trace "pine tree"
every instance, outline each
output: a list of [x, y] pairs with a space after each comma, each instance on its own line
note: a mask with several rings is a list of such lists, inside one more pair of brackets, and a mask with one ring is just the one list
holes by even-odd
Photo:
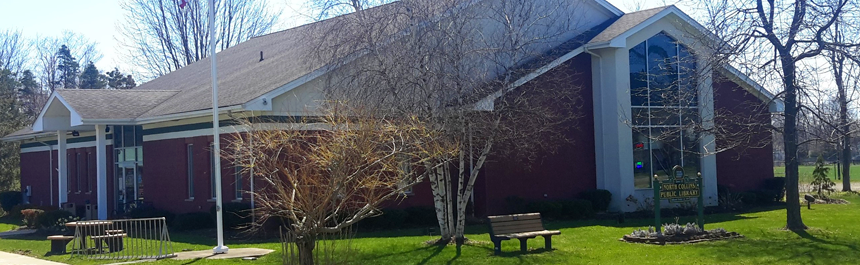
[[[22, 128], [25, 124], [25, 117], [21, 111], [21, 108], [16, 96], [16, 92], [20, 88], [20, 84], [9, 70], [4, 69], [0, 69], [0, 135], [6, 135]], [[0, 192], [8, 190], [17, 190], [19, 186], [20, 176], [20, 172], [19, 163], [20, 159], [19, 154], [19, 144], [15, 142], [0, 142]]]
[[828, 169], [825, 164], [822, 156], [819, 156], [816, 161], [814, 170], [813, 171], [813, 180], [811, 184], [818, 195], [818, 198], [821, 199], [826, 198], [825, 191], [828, 193], [836, 191], [834, 189], [835, 184], [828, 176], [829, 167]]
[[83, 71], [80, 76], [80, 89], [102, 89], [106, 87], [107, 81], [107, 77], [101, 74], [93, 63], [94, 62], [89, 62], [85, 67]]
[[77, 80], [79, 73], [79, 65], [76, 59], [71, 55], [71, 52], [67, 45], [62, 45], [60, 49], [58, 50], [56, 55], [59, 61], [58, 70], [60, 76], [58, 82], [60, 86], [67, 89], [76, 88], [79, 86]]
[[37, 82], [33, 73], [29, 70], [23, 71], [19, 80], [20, 86], [18, 90], [20, 103], [23, 108], [23, 110], [29, 121], [32, 121], [39, 112], [41, 108], [39, 101], [41, 89], [39, 82]]
[[132, 76], [133, 75], [128, 75], [124, 76], [122, 72], [118, 68], [114, 68], [114, 70], [107, 73], [108, 87], [112, 89], [128, 89], [132, 88], [136, 86], [136, 84]]

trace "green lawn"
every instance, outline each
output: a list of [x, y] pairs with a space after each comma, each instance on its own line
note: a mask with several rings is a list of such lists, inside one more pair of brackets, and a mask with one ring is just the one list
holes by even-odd
[[[860, 195], [841, 195], [853, 203], [848, 205], [814, 205], [812, 210], [802, 209], [804, 221], [813, 229], [798, 233], [781, 230], [785, 220], [785, 211], [777, 208], [759, 209], [743, 214], [724, 214], [707, 216], [707, 229], [720, 227], [743, 234], [746, 238], [727, 241], [694, 244], [661, 246], [624, 243], [617, 240], [623, 235], [629, 233], [635, 228], [650, 225], [651, 219], [629, 220], [622, 224], [610, 221], [547, 222], [547, 229], [561, 229], [562, 235], [553, 238], [554, 251], [542, 251], [543, 242], [540, 238], [529, 241], [529, 247], [536, 249], [527, 254], [518, 253], [518, 241], [504, 241], [503, 246], [504, 255], [493, 257], [490, 243], [463, 246], [461, 255], [457, 257], [455, 247], [426, 246], [421, 242], [435, 238], [418, 230], [387, 231], [361, 234], [352, 243], [357, 250], [349, 256], [357, 264], [591, 264], [859, 264], [860, 228], [855, 222], [860, 219]], [[78, 259], [69, 260], [68, 255], [44, 256], [50, 245], [42, 236], [19, 239], [0, 239], [0, 250], [6, 251], [31, 250], [29, 255], [72, 264], [97, 264], [110, 262]], [[216, 243], [210, 232], [175, 233], [170, 234], [176, 250], [187, 249], [201, 250], [210, 249]], [[253, 247], [279, 249], [277, 241], [261, 242], [227, 241], [230, 248]], [[485, 242], [490, 239], [484, 226], [467, 228], [469, 238]], [[281, 264], [277, 251], [250, 264]], [[236, 260], [199, 260], [192, 264], [234, 264]], [[162, 260], [151, 264], [188, 264], [188, 261]], [[684, 217], [681, 222], [692, 221], [693, 217]], [[673, 216], [668, 216], [663, 222], [670, 222]]]
[[[800, 166], [798, 172], [799, 170], [800, 183], [808, 183], [812, 181], [812, 174], [815, 166]], [[857, 182], [853, 179], [860, 180], [860, 165], [852, 165], [850, 168], [850, 175], [852, 178], [852, 182]], [[785, 166], [779, 166], [774, 168], [774, 176], [779, 177], [785, 177]], [[835, 165], [828, 165], [829, 170], [828, 174], [832, 181], [836, 181], [837, 177]]]

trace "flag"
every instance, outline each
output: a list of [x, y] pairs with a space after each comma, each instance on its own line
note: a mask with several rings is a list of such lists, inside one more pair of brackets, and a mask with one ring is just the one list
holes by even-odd
[[181, 2], [179, 6], [181, 9], [185, 7], [187, 4], [187, 0], [181, 0]]

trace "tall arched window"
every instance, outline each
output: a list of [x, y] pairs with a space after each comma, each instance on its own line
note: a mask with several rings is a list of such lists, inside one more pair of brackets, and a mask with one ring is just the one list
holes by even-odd
[[695, 78], [695, 58], [686, 48], [671, 37], [662, 32], [629, 49], [630, 75], [631, 117], [633, 148], [635, 188], [651, 188], [651, 176], [656, 175], [664, 176], [671, 174], [671, 170], [676, 164], [684, 167], [688, 175], [699, 171], [699, 153], [698, 134], [692, 129], [699, 122], [698, 99]]

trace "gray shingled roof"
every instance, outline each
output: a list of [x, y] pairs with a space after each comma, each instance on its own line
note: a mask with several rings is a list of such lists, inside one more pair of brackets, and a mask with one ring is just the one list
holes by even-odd
[[665, 6], [634, 12], [625, 14], [613, 23], [599, 34], [589, 41], [589, 43], [599, 43], [611, 41], [613, 39], [626, 32], [662, 11], [670, 7], [671, 6]]
[[[400, 4], [396, 2], [381, 6], [253, 38], [217, 53], [218, 70], [219, 107], [244, 104], [303, 76], [323, 67], [326, 61], [313, 59], [308, 55], [313, 55], [322, 41], [313, 38], [331, 38], [323, 34], [342, 25], [341, 21], [353, 18], [356, 14], [392, 17], [393, 13], [402, 11]], [[200, 110], [211, 109], [211, 58], [206, 58], [138, 86], [135, 90], [179, 90], [179, 93], [139, 117], [144, 118]], [[338, 30], [339, 38], [350, 38], [347, 33], [360, 34], [360, 29], [354, 30]], [[337, 53], [342, 56], [355, 50], [341, 50]], [[264, 60], [259, 60], [262, 51]], [[403, 28], [393, 28], [389, 30], [399, 30]]]
[[122, 90], [90, 89], [61, 89], [56, 92], [60, 96], [80, 115], [82, 119], [134, 119], [145, 113], [180, 92], [175, 90], [170, 91], [166, 90], [134, 90], [136, 89]]
[[4, 138], [12, 137], [26, 135], [35, 134], [35, 133], [30, 126], [28, 126], [19, 130], [4, 136]]

